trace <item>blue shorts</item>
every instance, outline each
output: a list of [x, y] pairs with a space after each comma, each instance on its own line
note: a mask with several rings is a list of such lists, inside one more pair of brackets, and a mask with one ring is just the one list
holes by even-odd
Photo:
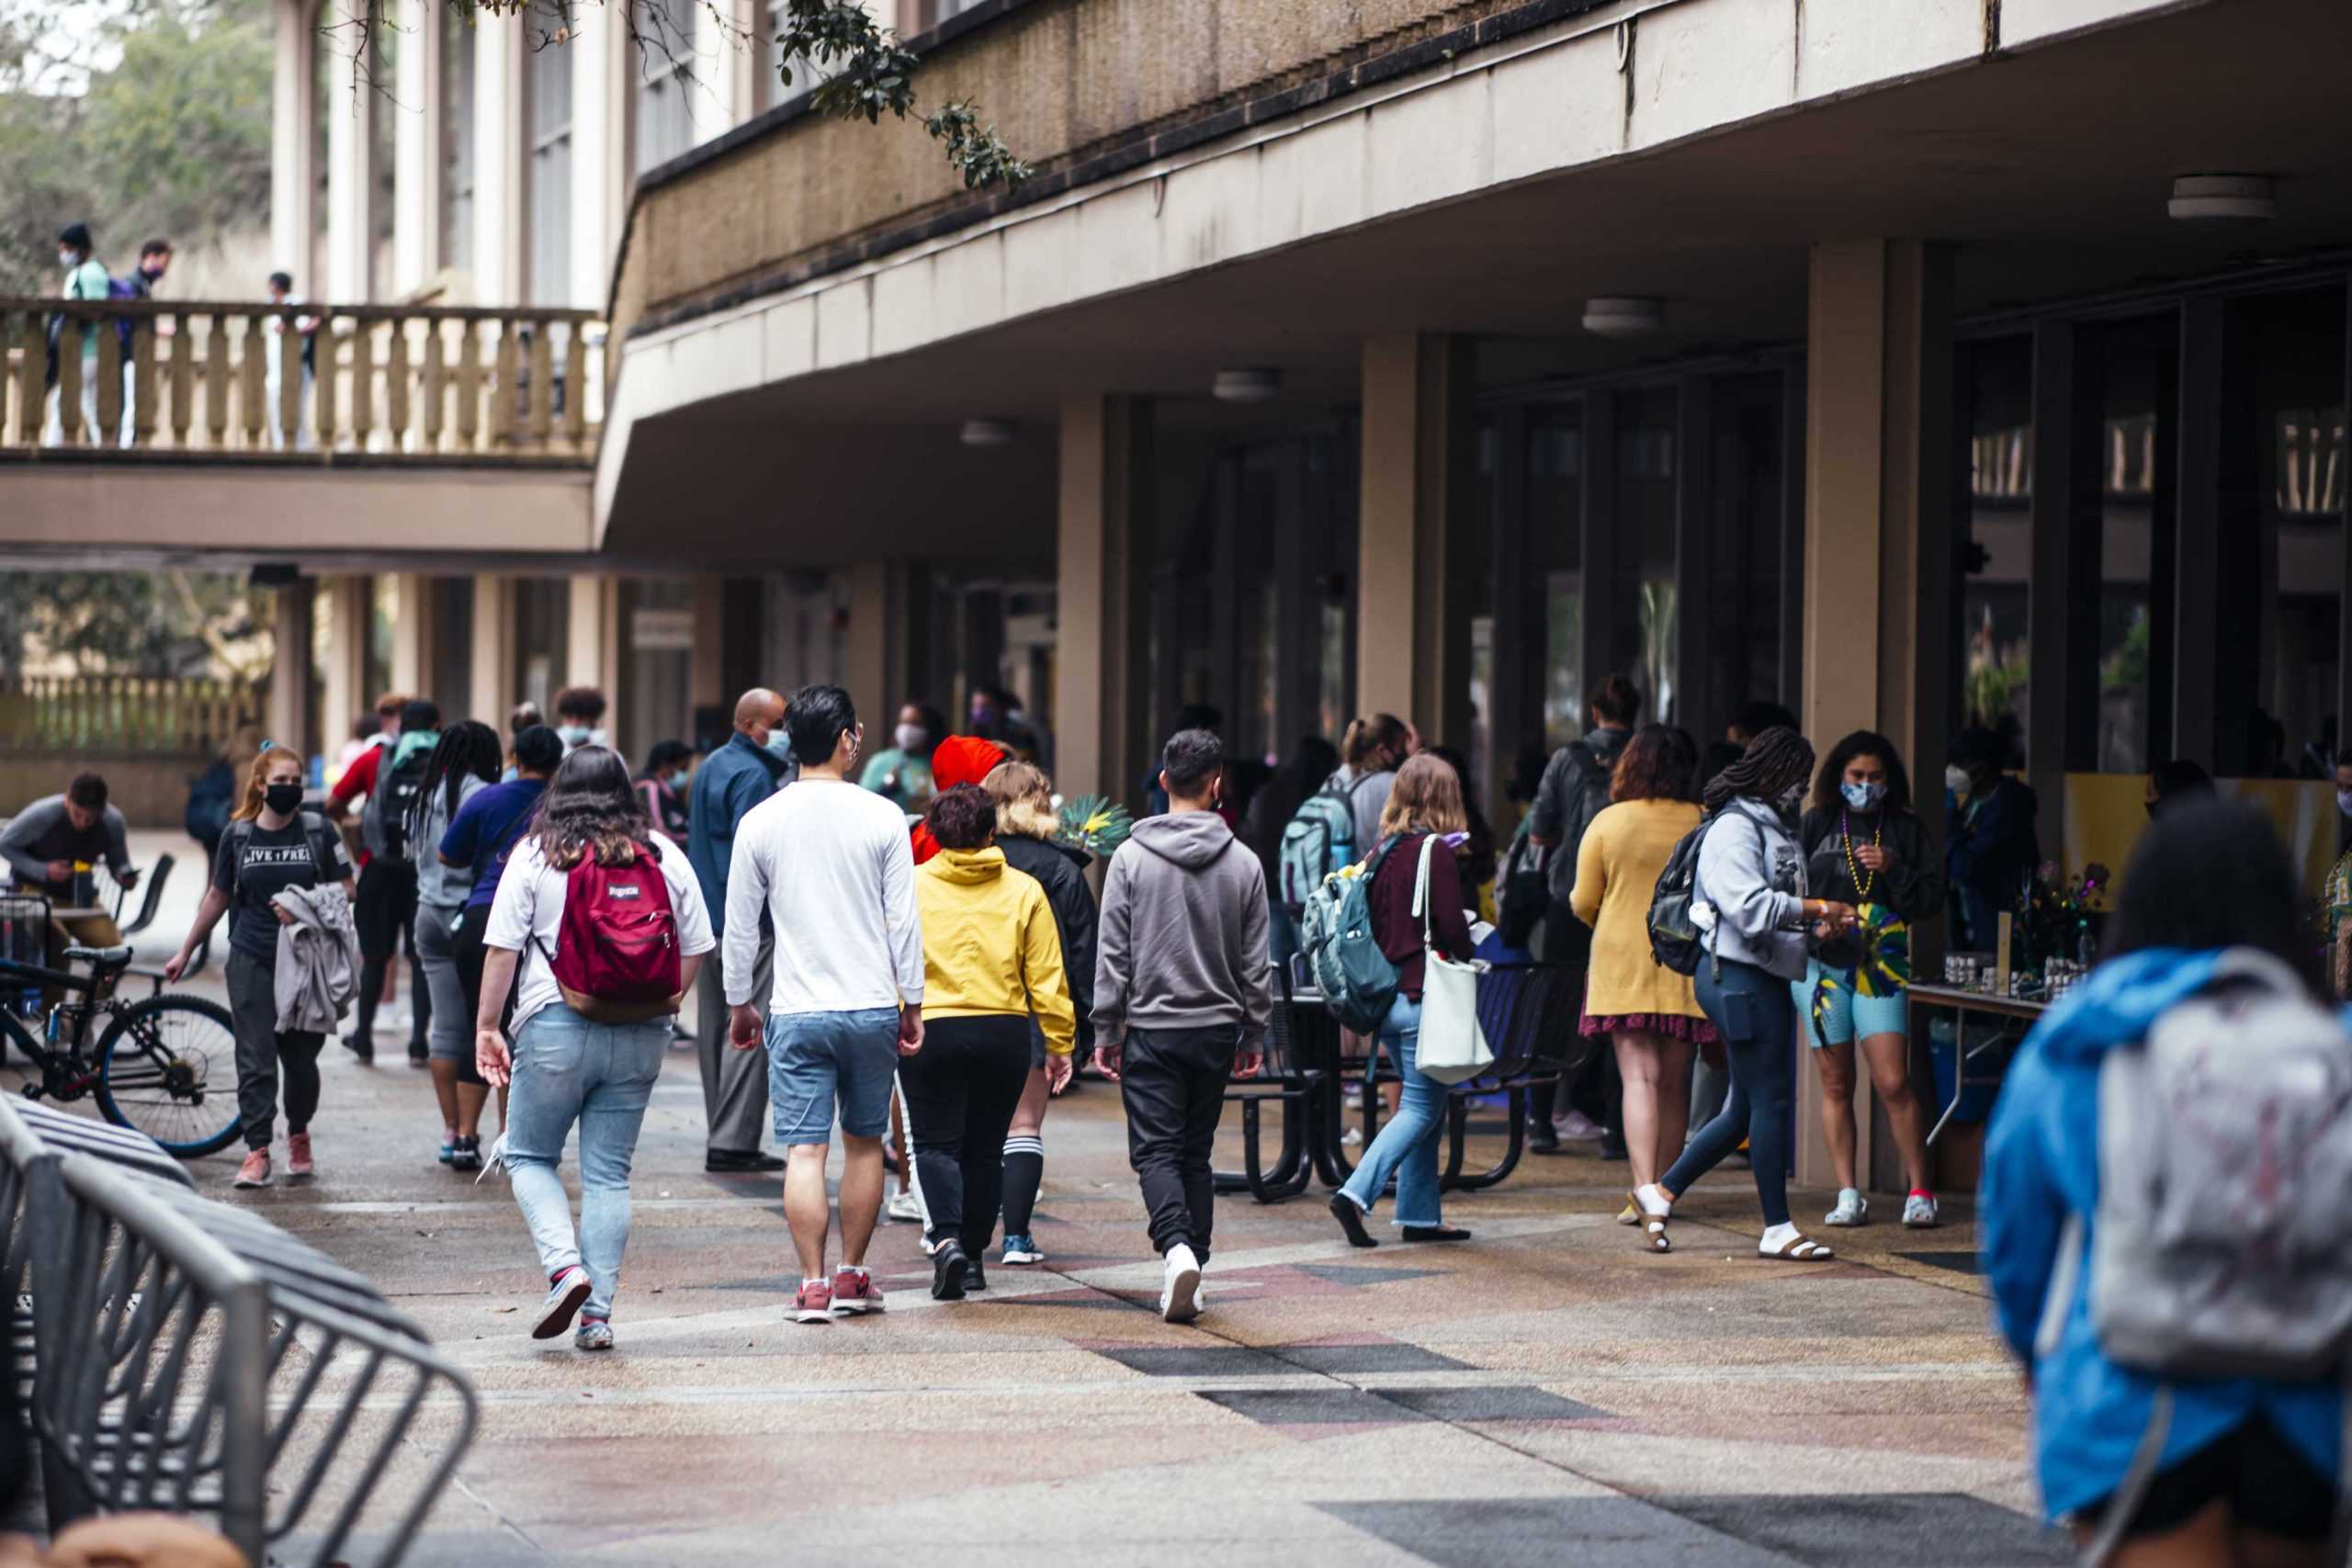
[[1807, 978], [1792, 986], [1804, 1038], [1816, 1049], [1826, 1043], [1845, 1044], [1860, 1036], [1908, 1033], [1907, 991], [1889, 997], [1862, 997], [1842, 984], [1837, 990], [1817, 1029], [1814, 1018], [1815, 990], [1826, 969], [1816, 959], [1809, 964]]
[[842, 1132], [855, 1137], [880, 1138], [887, 1131], [898, 1056], [899, 1010], [886, 1008], [846, 1011], [770, 1016], [764, 1031], [770, 1066], [770, 1095], [776, 1142], [783, 1145], [816, 1145], [829, 1143], [837, 1103]]

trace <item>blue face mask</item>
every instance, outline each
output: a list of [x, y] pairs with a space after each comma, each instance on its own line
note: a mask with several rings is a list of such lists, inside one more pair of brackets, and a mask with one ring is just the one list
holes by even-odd
[[1866, 784], [1849, 780], [1841, 782], [1840, 792], [1848, 806], [1858, 812], [1875, 809], [1886, 796], [1886, 786], [1883, 782]]
[[766, 750], [780, 760], [789, 762], [795, 760], [788, 733], [781, 729], [772, 732], [766, 743]]

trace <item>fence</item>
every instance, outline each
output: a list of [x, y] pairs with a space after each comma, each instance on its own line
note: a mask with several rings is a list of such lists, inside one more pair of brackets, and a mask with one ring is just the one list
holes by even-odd
[[0, 299], [0, 448], [106, 447], [330, 460], [340, 454], [442, 461], [466, 457], [590, 457], [602, 419], [605, 328], [590, 311], [555, 310]]
[[263, 710], [263, 695], [255, 686], [227, 680], [97, 676], [26, 677], [0, 678], [0, 752], [41, 750], [195, 754], [220, 749], [240, 725], [258, 722]]

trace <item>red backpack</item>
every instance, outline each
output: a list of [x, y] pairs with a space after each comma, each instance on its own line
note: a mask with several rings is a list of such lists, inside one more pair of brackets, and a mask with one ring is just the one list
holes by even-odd
[[677, 1013], [683, 999], [682, 965], [675, 916], [658, 853], [642, 846], [634, 859], [623, 864], [604, 865], [588, 852], [568, 873], [565, 904], [552, 955], [541, 947], [566, 1003], [587, 1021], [603, 1023], [636, 1023]]

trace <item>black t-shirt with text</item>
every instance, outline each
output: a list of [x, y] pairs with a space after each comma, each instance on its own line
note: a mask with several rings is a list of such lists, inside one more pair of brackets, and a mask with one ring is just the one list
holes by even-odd
[[[231, 942], [232, 951], [274, 964], [280, 924], [270, 905], [277, 894], [289, 887], [308, 887], [352, 876], [352, 866], [339, 835], [328, 830], [313, 832], [300, 817], [280, 829], [264, 829], [257, 821], [235, 823], [222, 840], [212, 885], [231, 896]], [[322, 874], [322, 854], [333, 868], [331, 874]]]

